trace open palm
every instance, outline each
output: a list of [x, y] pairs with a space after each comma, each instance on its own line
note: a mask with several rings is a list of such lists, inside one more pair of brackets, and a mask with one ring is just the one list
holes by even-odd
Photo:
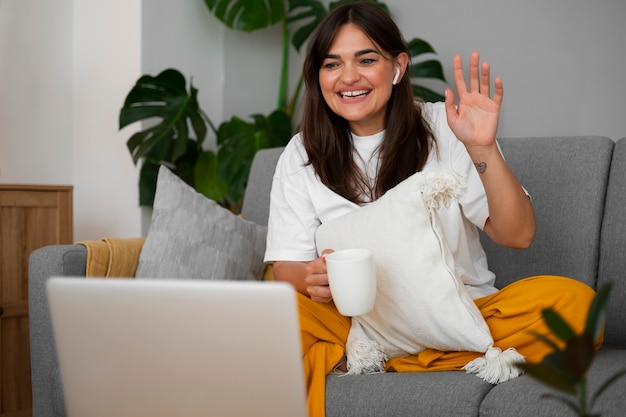
[[458, 106], [455, 106], [454, 95], [451, 90], [446, 89], [446, 111], [448, 124], [458, 139], [468, 146], [488, 146], [495, 143], [498, 122], [503, 93], [503, 85], [500, 77], [494, 80], [495, 94], [490, 98], [490, 65], [484, 61], [481, 66], [478, 52], [473, 52], [470, 57], [469, 78], [469, 91], [466, 84], [460, 55], [455, 56], [453, 62], [454, 79], [458, 96]]

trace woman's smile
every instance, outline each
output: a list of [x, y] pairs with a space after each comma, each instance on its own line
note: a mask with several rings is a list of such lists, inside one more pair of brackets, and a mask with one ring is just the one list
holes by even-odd
[[367, 90], [355, 90], [351, 91], [347, 90], [349, 91], [342, 91], [338, 94], [344, 99], [350, 100], [353, 99], [357, 99], [365, 97], [371, 91]]

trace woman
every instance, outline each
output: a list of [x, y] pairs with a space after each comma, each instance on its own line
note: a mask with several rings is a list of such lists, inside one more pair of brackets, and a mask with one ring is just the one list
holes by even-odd
[[[332, 304], [324, 258], [316, 256], [319, 249], [329, 252], [331, 248], [315, 248], [315, 231], [320, 224], [343, 215], [381, 197], [385, 192], [416, 172], [452, 169], [466, 178], [468, 189], [458, 204], [439, 212], [445, 236], [453, 252], [458, 273], [487, 322], [497, 345], [513, 346], [530, 361], [539, 361], [550, 350], [527, 331], [550, 334], [542, 323], [540, 312], [542, 308], [559, 305], [559, 311], [578, 332], [583, 329], [586, 309], [579, 308], [592, 302], [593, 290], [576, 281], [559, 277], [535, 277], [517, 282], [499, 291], [494, 287], [495, 275], [488, 270], [486, 257], [479, 240], [478, 229], [482, 229], [496, 243], [513, 248], [527, 248], [534, 239], [536, 225], [531, 200], [503, 159], [495, 139], [503, 93], [502, 80], [494, 78], [494, 96], [490, 96], [490, 64], [480, 62], [478, 52], [470, 54], [468, 86], [465, 81], [461, 58], [457, 55], [453, 61], [454, 80], [458, 94], [458, 107], [451, 89], [446, 89], [446, 103], [431, 104], [414, 101], [408, 71], [410, 57], [399, 30], [391, 18], [376, 5], [365, 2], [343, 5], [331, 11], [313, 34], [304, 64], [306, 92], [301, 130], [286, 147], [276, 169], [271, 197], [266, 262], [272, 262], [275, 280], [290, 282], [299, 293], [300, 315], [305, 372], [309, 389], [308, 407], [311, 417], [324, 415], [324, 377], [335, 368], [341, 369], [350, 319], [340, 315]], [[430, 349], [412, 357], [393, 359], [387, 363], [387, 370], [405, 371], [456, 370], [480, 354], [469, 352], [441, 352]]]

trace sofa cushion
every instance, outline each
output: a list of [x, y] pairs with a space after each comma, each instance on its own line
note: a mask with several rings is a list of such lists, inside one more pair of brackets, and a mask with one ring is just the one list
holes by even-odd
[[215, 202], [198, 193], [164, 166], [160, 166], [152, 218], [145, 243], [140, 254], [136, 278], [174, 278], [248, 280], [262, 279], [264, 267], [263, 258], [265, 248], [266, 228], [241, 218], [220, 206]]
[[567, 276], [583, 282], [595, 288], [597, 274], [600, 232], [608, 174], [614, 142], [606, 137], [586, 137], [511, 138], [499, 139], [502, 151], [510, 167], [531, 196], [537, 219], [537, 231], [535, 240], [530, 248], [523, 251], [501, 247], [495, 244], [485, 235], [481, 236], [491, 270], [496, 274], [496, 284], [499, 288], [525, 277], [545, 274]]
[[[514, 380], [495, 386], [485, 397], [480, 406], [480, 417], [500, 417], [504, 416], [531, 417], [574, 416], [574, 412], [566, 405], [555, 399], [542, 397], [546, 394], [557, 395], [564, 398], [575, 399], [572, 397], [568, 397], [563, 393], [548, 387], [527, 375], [525, 375]], [[619, 371], [626, 368], [626, 350], [603, 350], [598, 352], [587, 374], [588, 398], [595, 394], [602, 384]], [[623, 394], [626, 390], [626, 377], [622, 377], [612, 384], [598, 399], [592, 411], [603, 417], [622, 417], [626, 408], [626, 398]]]
[[475, 417], [481, 401], [494, 386], [474, 376], [460, 371], [447, 371], [445, 372], [425, 372], [387, 373], [363, 375], [329, 375], [326, 379], [326, 417], [413, 417], [418, 416], [441, 417]]

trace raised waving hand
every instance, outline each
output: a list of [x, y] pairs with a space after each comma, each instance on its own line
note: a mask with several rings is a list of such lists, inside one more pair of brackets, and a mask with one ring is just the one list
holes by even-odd
[[491, 87], [490, 66], [488, 62], [480, 62], [479, 52], [473, 52], [470, 57], [469, 72], [469, 89], [468, 89], [463, 71], [462, 58], [457, 54], [453, 60], [453, 72], [455, 84], [458, 95], [458, 105], [455, 106], [455, 97], [451, 89], [446, 88], [446, 111], [448, 124], [458, 139], [464, 143], [466, 147], [494, 145], [503, 95], [503, 82], [498, 76], [494, 81], [495, 91], [492, 98], [490, 93]]

